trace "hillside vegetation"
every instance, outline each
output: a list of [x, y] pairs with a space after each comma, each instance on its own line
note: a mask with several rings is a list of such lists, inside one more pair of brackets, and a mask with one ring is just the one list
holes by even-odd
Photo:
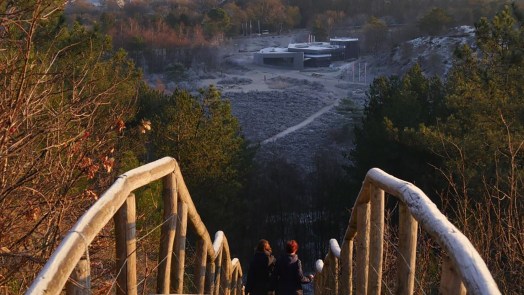
[[356, 147], [352, 152], [351, 158], [355, 161], [351, 170], [354, 180], [360, 180], [369, 167], [381, 167], [399, 177], [413, 182], [425, 191], [438, 196], [435, 200], [472, 241], [483, 256], [504, 294], [520, 294], [524, 287], [522, 282], [516, 282], [513, 278], [522, 277], [524, 269], [524, 242], [523, 238], [524, 190], [524, 74], [522, 70], [524, 63], [524, 31], [522, 14], [512, 6], [508, 6], [491, 20], [483, 18], [476, 24], [477, 50], [464, 45], [455, 50], [456, 59], [447, 79], [443, 81], [437, 77], [425, 77], [417, 65], [401, 77], [384, 77], [375, 79], [371, 85], [362, 123], [356, 130]]

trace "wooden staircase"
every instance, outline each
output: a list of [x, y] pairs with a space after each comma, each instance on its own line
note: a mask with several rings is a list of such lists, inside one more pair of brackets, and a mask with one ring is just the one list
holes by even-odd
[[[60, 294], [65, 288], [66, 294], [91, 294], [90, 279], [89, 245], [105, 226], [113, 219], [115, 227], [117, 277], [114, 288], [117, 294], [137, 294], [136, 221], [136, 204], [133, 191], [159, 179], [163, 182], [163, 221], [161, 228], [157, 269], [157, 283], [156, 292], [160, 294], [183, 294], [184, 288], [186, 237], [189, 224], [197, 239], [193, 278], [193, 286], [198, 294], [229, 295], [244, 294], [242, 280], [243, 273], [239, 260], [231, 258], [228, 242], [224, 232], [218, 231], [212, 240], [194, 205], [175, 159], [167, 157], [130, 171], [120, 176], [92, 207], [88, 209], [64, 238], [25, 294]], [[440, 294], [500, 294], [496, 284], [481, 257], [466, 237], [452, 225], [422, 191], [413, 185], [387, 174], [379, 169], [374, 168], [368, 172], [356, 202], [341, 247], [335, 239], [329, 241], [329, 251], [324, 260], [316, 261], [315, 294], [343, 295], [352, 294], [382, 294], [385, 197], [386, 193], [399, 199], [399, 257], [397, 265], [397, 281], [395, 294], [414, 294], [418, 224], [437, 242], [447, 255], [443, 260], [440, 289]]]

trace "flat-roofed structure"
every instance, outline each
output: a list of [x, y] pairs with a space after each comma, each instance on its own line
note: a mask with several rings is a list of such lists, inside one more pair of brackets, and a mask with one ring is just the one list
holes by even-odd
[[333, 51], [338, 49], [338, 46], [334, 45], [329, 44], [331, 43], [325, 42], [313, 42], [311, 43], [290, 43], [288, 46], [288, 51], [293, 52], [303, 52], [306, 54], [331, 54]]
[[284, 67], [295, 69], [304, 69], [304, 52], [290, 52], [285, 48], [274, 47], [272, 48], [264, 48], [258, 52], [254, 53], [254, 64], [273, 66]]
[[330, 65], [331, 61], [335, 59], [343, 54], [343, 49], [337, 45], [333, 45], [327, 42], [313, 42], [309, 43], [293, 43], [289, 44], [287, 48], [289, 52], [304, 52], [304, 67], [326, 67]]
[[358, 58], [359, 56], [360, 51], [359, 42], [358, 38], [354, 38], [342, 37], [340, 38], [331, 38], [330, 40], [330, 44], [339, 46], [340, 47], [344, 48], [343, 53], [343, 60]]
[[291, 43], [285, 48], [277, 47], [265, 48], [254, 54], [254, 61], [256, 64], [273, 66], [288, 67], [295, 69], [302, 69], [305, 67], [325, 67], [330, 65], [332, 61], [339, 60], [344, 60], [352, 58], [358, 58], [359, 52], [358, 38], [333, 38], [328, 42]]

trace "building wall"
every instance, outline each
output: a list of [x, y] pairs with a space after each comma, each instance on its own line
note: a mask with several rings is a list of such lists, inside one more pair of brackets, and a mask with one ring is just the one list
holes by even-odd
[[358, 39], [354, 39], [356, 40], [346, 41], [331, 41], [331, 44], [342, 46], [344, 46], [344, 51], [345, 59], [350, 59], [359, 58], [360, 49], [359, 48], [359, 43]]
[[304, 68], [304, 52], [268, 52], [266, 53], [262, 52], [254, 53], [254, 63], [260, 65], [266, 66], [271, 64], [266, 63], [265, 60], [270, 59], [283, 59], [281, 60], [289, 59], [293, 60], [290, 66], [294, 69], [300, 70]]

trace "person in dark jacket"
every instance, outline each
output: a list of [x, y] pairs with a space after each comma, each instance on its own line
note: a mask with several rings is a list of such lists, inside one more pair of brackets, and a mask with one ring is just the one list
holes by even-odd
[[262, 238], [257, 245], [256, 251], [250, 263], [250, 266], [248, 271], [247, 280], [245, 287], [246, 295], [268, 295], [272, 288], [270, 284], [270, 279], [276, 260], [272, 254], [272, 250], [268, 241]]
[[276, 286], [276, 295], [303, 295], [302, 284], [310, 283], [313, 279], [313, 275], [305, 276], [303, 274], [301, 262], [296, 253], [298, 250], [298, 243], [294, 240], [286, 242], [286, 252], [288, 253], [279, 257], [276, 262], [274, 273], [273, 273]]

